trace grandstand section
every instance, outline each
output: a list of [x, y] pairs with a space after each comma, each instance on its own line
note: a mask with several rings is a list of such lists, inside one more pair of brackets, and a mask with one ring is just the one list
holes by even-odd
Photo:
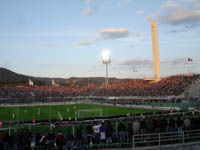
[[196, 97], [200, 98], [200, 79], [198, 78], [193, 84], [187, 87], [184, 93], [186, 97], [192, 97], [190, 98]]

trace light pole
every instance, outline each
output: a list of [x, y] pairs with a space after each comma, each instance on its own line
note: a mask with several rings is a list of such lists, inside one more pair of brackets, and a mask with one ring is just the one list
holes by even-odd
[[108, 85], [108, 64], [111, 63], [110, 52], [110, 50], [109, 49], [105, 49], [104, 51], [103, 49], [102, 56], [102, 63], [106, 65], [106, 75], [105, 84]]

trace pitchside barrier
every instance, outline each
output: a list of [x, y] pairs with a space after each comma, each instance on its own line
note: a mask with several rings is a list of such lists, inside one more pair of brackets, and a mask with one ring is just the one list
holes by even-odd
[[172, 147], [176, 147], [185, 145], [189, 145], [200, 144], [200, 130], [188, 130], [188, 131], [170, 132], [161, 133], [147, 134], [142, 134], [134, 135], [133, 138], [133, 150], [152, 149], [161, 148]]

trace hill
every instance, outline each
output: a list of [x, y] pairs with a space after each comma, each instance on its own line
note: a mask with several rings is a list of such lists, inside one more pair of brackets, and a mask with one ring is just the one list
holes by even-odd
[[[71, 84], [70, 83], [78, 85], [86, 85], [89, 83], [97, 84], [101, 84], [105, 82], [105, 78], [103, 77], [72, 77], [67, 79], [63, 78], [57, 78], [41, 77], [37, 77], [29, 76], [17, 73], [14, 72], [5, 68], [1, 68], [0, 66], [0, 83], [3, 84], [10, 84], [12, 83], [17, 84], [21, 83], [28, 84], [28, 80], [30, 79], [37, 85], [51, 85], [52, 79], [54, 79], [55, 83], [63, 85]], [[131, 79], [125, 79], [109, 78], [109, 82], [114, 82], [127, 81]]]

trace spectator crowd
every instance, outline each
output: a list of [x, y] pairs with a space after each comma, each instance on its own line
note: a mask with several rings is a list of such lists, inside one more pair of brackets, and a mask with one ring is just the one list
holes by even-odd
[[31, 150], [31, 142], [34, 141], [36, 146], [40, 146], [46, 149], [55, 149], [55, 145], [59, 150], [67, 149], [65, 150], [71, 150], [77, 148], [83, 149], [86, 146], [97, 145], [101, 144], [124, 143], [132, 143], [133, 136], [138, 137], [148, 136], [149, 134], [156, 133], [173, 133], [173, 135], [175, 131], [178, 136], [182, 136], [183, 131], [195, 130], [200, 129], [200, 117], [191, 117], [180, 115], [175, 115], [163, 116], [160, 115], [156, 116], [150, 116], [146, 117], [142, 116], [133, 118], [127, 118], [123, 120], [119, 120], [93, 121], [85, 123], [77, 123], [74, 132], [68, 128], [64, 132], [60, 130], [56, 133], [52, 129], [48, 134], [42, 135], [39, 133], [32, 134], [29, 129], [24, 130], [24, 129], [16, 131], [11, 135], [6, 132], [0, 131], [0, 150], [8, 150], [12, 149], [17, 150]]
[[137, 80], [132, 80], [125, 82], [120, 82], [110, 83], [108, 86], [104, 85], [88, 84], [90, 85], [80, 86], [75, 84], [70, 86], [34, 86], [12, 87], [0, 87], [0, 100], [11, 99], [13, 100], [16, 99], [20, 100], [21, 103], [29, 101], [38, 100], [44, 102], [49, 98], [54, 98], [54, 99], [58, 98], [62, 99], [65, 97], [88, 96], [144, 96], [177, 96], [183, 93], [186, 87], [187, 87], [193, 83], [198, 79], [199, 75], [195, 74], [191, 76], [183, 75], [172, 76], [164, 78], [160, 81], [156, 83], [151, 83], [147, 81], [139, 79]]

